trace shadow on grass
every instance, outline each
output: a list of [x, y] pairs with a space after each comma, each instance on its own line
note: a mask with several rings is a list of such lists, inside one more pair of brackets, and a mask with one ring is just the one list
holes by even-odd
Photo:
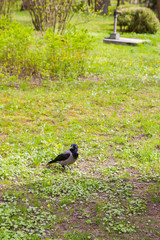
[[10, 189], [3, 189], [0, 197], [1, 209], [1, 234], [6, 234], [6, 230], [13, 237], [16, 233], [18, 237], [22, 236], [28, 239], [39, 239], [39, 237], [45, 239], [53, 237], [67, 239], [112, 239], [117, 236], [120, 239], [139, 239], [140, 236], [142, 240], [147, 235], [152, 239], [158, 239], [160, 222], [159, 217], [160, 208], [159, 203], [159, 197], [156, 190], [159, 189], [159, 183], [143, 182], [134, 181], [134, 183], [126, 179], [106, 179], [100, 180], [74, 176], [68, 173], [58, 174], [54, 173], [56, 175], [44, 177], [38, 180], [32, 180], [28, 184], [11, 186]]

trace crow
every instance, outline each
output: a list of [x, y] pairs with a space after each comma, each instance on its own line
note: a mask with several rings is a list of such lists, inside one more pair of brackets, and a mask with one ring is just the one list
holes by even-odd
[[67, 166], [73, 164], [77, 159], [79, 154], [78, 149], [78, 145], [76, 144], [72, 144], [70, 148], [70, 149], [67, 150], [63, 153], [59, 155], [54, 159], [53, 159], [47, 163], [47, 166], [53, 163], [57, 163], [61, 164], [61, 165], [65, 171], [65, 166]]

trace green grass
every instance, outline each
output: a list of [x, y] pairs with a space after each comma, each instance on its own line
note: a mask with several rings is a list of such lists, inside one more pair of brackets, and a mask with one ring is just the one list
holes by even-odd
[[[0, 186], [1, 190], [0, 197], [0, 239], [64, 239], [83, 240], [92, 239], [96, 240], [109, 239], [159, 239], [159, 198], [160, 146], [159, 142], [160, 134], [160, 117], [159, 113], [160, 101], [160, 87], [159, 83], [160, 75], [159, 45], [160, 33], [153, 35], [124, 34], [125, 37], [145, 38], [150, 39], [151, 43], [143, 44], [136, 47], [128, 46], [120, 46], [103, 44], [101, 40], [112, 32], [112, 18], [98, 16], [87, 23], [78, 25], [79, 29], [83, 27], [87, 28], [92, 37], [93, 48], [86, 56], [85, 68], [89, 70], [85, 75], [75, 79], [68, 79], [49, 81], [44, 78], [40, 85], [25, 77], [21, 79], [5, 72], [1, 77], [0, 96], [1, 100], [0, 105]], [[62, 172], [61, 168], [58, 164], [48, 168], [44, 166], [50, 159], [68, 148], [74, 142], [79, 145], [80, 157], [73, 166], [71, 171]], [[26, 26], [30, 21], [27, 13], [16, 13], [14, 18]], [[83, 16], [78, 20], [83, 23]], [[77, 23], [76, 16], [72, 21]]]
[[19, 12], [15, 12], [12, 17], [14, 18], [12, 19], [19, 21], [22, 25], [27, 26], [32, 26], [32, 22], [31, 17], [29, 13], [29, 11], [17, 11]]

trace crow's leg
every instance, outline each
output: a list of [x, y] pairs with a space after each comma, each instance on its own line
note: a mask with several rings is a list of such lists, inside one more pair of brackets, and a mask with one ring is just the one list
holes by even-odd
[[71, 168], [68, 164], [67, 166], [70, 170], [71, 172]]
[[65, 171], [65, 167], [66, 166], [62, 165], [63, 169], [63, 171]]

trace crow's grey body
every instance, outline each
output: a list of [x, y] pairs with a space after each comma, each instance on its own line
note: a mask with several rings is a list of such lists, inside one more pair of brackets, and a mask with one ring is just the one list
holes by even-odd
[[54, 159], [47, 163], [47, 165], [49, 165], [53, 163], [57, 163], [61, 164], [64, 169], [66, 168], [64, 167], [70, 165], [74, 163], [78, 157], [78, 148], [77, 144], [72, 144], [70, 149], [65, 151], [65, 152], [59, 155]]

